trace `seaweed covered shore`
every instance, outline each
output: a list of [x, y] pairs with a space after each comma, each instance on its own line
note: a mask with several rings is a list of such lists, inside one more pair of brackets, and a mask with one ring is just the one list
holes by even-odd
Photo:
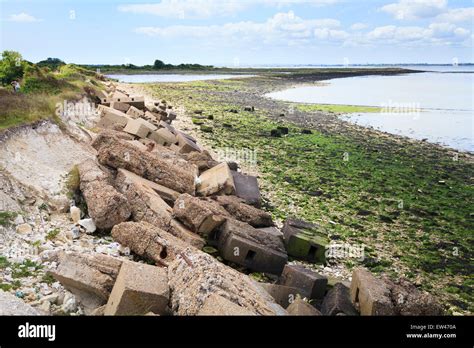
[[[265, 98], [266, 93], [304, 83], [314, 83], [332, 78], [372, 74], [367, 70], [346, 72], [330, 69], [318, 72], [268, 73], [249, 78], [179, 83], [124, 85], [127, 89], [144, 91], [155, 98], [164, 99], [178, 106], [178, 111], [186, 116], [186, 127], [205, 144], [216, 152], [253, 153], [255, 161], [248, 165], [248, 170], [258, 174], [265, 200], [265, 207], [276, 219], [291, 215], [321, 224], [329, 231], [332, 240], [351, 245], [364, 245], [364, 259], [344, 258], [335, 262], [349, 270], [360, 263], [375, 273], [381, 272], [407, 277], [421, 288], [430, 292], [449, 305], [447, 310], [452, 313], [472, 313], [473, 293], [472, 273], [473, 217], [471, 210], [473, 198], [472, 175], [474, 167], [471, 155], [425, 142], [418, 141], [352, 125], [338, 119], [338, 108], [311, 106], [282, 102]], [[407, 70], [377, 72], [385, 74], [407, 73]]]

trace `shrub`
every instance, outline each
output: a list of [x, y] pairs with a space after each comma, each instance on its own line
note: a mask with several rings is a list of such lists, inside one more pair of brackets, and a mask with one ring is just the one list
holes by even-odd
[[25, 67], [27, 64], [19, 53], [14, 51], [2, 51], [2, 58], [0, 61], [0, 79], [2, 84], [6, 85], [10, 84], [13, 80], [17, 80], [22, 78], [24, 74]]
[[26, 93], [38, 93], [55, 94], [59, 94], [64, 86], [65, 82], [57, 79], [52, 73], [46, 70], [34, 65], [28, 66], [25, 70], [22, 91]]

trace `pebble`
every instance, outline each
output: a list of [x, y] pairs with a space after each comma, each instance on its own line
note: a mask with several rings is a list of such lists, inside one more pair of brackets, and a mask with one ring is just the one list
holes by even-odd
[[70, 216], [72, 221], [76, 224], [78, 223], [81, 218], [81, 212], [80, 208], [76, 207], [77, 206], [72, 206], [70, 209]]
[[86, 232], [86, 233], [90, 234], [95, 232], [96, 230], [96, 226], [93, 220], [94, 219], [89, 218], [87, 219], [83, 219], [78, 221], [79, 225], [80, 225], [85, 228]]
[[62, 307], [61, 307], [64, 312], [68, 313], [75, 312], [77, 309], [77, 303], [75, 297], [70, 293], [66, 293], [66, 295], [65, 295]]
[[32, 232], [32, 226], [26, 223], [24, 223], [22, 224], [17, 226], [16, 228], [16, 232], [22, 234], [27, 234]]
[[25, 221], [22, 215], [18, 215], [15, 219], [14, 221], [15, 225], [20, 225], [25, 223]]
[[79, 227], [75, 226], [72, 229], [72, 239], [79, 239], [80, 237], [80, 231]]

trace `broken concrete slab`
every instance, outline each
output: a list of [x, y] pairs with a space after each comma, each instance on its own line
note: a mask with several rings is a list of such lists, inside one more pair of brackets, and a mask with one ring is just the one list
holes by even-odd
[[361, 267], [359, 267], [353, 270], [350, 292], [352, 302], [359, 305], [360, 313], [362, 315], [374, 315], [378, 316], [383, 315], [395, 315], [395, 310], [390, 295], [390, 290], [385, 282], [376, 278], [367, 270]]
[[218, 197], [213, 197], [215, 201], [225, 209], [231, 216], [240, 221], [245, 222], [256, 228], [266, 227], [270, 227], [274, 225], [272, 218], [270, 214], [253, 206], [247, 204], [241, 199], [235, 196], [216, 196]]
[[41, 311], [29, 305], [19, 298], [12, 294], [0, 290], [0, 316], [32, 316], [45, 315]]
[[127, 178], [130, 182], [138, 182], [139, 184], [147, 186], [152, 189], [167, 203], [172, 206], [176, 200], [181, 194], [177, 192], [164, 186], [143, 178], [131, 172], [124, 169], [118, 169], [117, 174], [116, 180], [123, 180], [119, 177], [123, 176]]
[[157, 130], [150, 133], [148, 137], [154, 141], [158, 144], [164, 146], [169, 146], [176, 143], [177, 139], [175, 135], [165, 128], [161, 128]]
[[144, 97], [132, 97], [128, 96], [130, 97], [114, 98], [113, 97], [107, 98], [101, 98], [101, 104], [105, 105], [109, 105], [113, 102], [120, 102], [128, 104], [137, 108], [141, 110], [143, 110], [145, 107]]
[[181, 132], [177, 132], [176, 136], [177, 136], [178, 143], [179, 149], [180, 147], [179, 153], [183, 154], [188, 153], [195, 151], [198, 152], [202, 152], [202, 149], [197, 145], [195, 141], [193, 141], [190, 137], [185, 134]]
[[124, 113], [128, 113], [126, 112], [130, 109], [130, 105], [125, 103], [117, 102], [112, 102], [110, 105], [111, 108], [118, 110]]
[[101, 146], [115, 138], [128, 141], [133, 141], [134, 137], [131, 135], [127, 133], [125, 133], [121, 131], [117, 131], [109, 129], [105, 130], [101, 130], [100, 132], [95, 138], [92, 142], [91, 145], [95, 150], [98, 150]]
[[395, 315], [412, 316], [439, 316], [444, 314], [444, 311], [442, 307], [433, 296], [420, 290], [411, 282], [405, 279], [398, 279], [394, 281], [383, 275], [382, 280], [386, 283], [390, 290], [390, 295], [395, 308]]
[[167, 313], [169, 298], [169, 290], [167, 273], [167, 269], [135, 262], [124, 261], [121, 267], [104, 311], [104, 315], [143, 315], [149, 312], [162, 315]]
[[290, 218], [286, 220], [282, 230], [288, 255], [311, 262], [324, 263], [326, 258], [325, 257], [326, 247], [329, 243], [329, 240], [325, 231], [318, 225], [300, 220]]
[[203, 305], [197, 314], [199, 316], [245, 316], [254, 315], [256, 314], [245, 308], [240, 306], [220, 295], [213, 293], [205, 300]]
[[118, 125], [124, 128], [130, 119], [126, 114], [118, 110], [109, 107], [103, 106], [100, 113], [100, 119], [97, 126], [102, 128], [111, 129]]
[[140, 117], [144, 116], [145, 113], [141, 110], [133, 106], [131, 106], [127, 112], [126, 114], [130, 117], [134, 119], [136, 119]]
[[117, 188], [126, 196], [130, 204], [132, 213], [133, 220], [147, 222], [165, 231], [198, 248], [202, 248], [205, 244], [204, 239], [193, 233], [174, 220], [172, 215], [173, 209], [149, 186], [147, 186], [144, 180], [137, 179], [137, 175], [132, 175], [130, 172], [120, 169], [117, 175], [115, 183]]
[[161, 128], [165, 128], [172, 133], [172, 134], [177, 135], [178, 133], [176, 129], [168, 123], [164, 121], [160, 121], [159, 123], [159, 127]]
[[109, 256], [100, 254], [66, 253], [61, 251], [56, 254], [57, 262], [57, 267], [47, 271], [67, 289], [72, 292], [81, 303], [90, 310], [92, 310], [106, 303], [114, 284], [120, 269], [122, 261]]
[[277, 227], [273, 226], [272, 227], [258, 228], [257, 229], [257, 230], [262, 231], [269, 234], [273, 235], [283, 240], [283, 234]]
[[218, 247], [221, 257], [227, 260], [238, 264], [258, 272], [264, 272], [280, 275], [288, 259], [282, 239], [271, 234], [265, 233], [260, 230], [258, 230], [247, 224], [233, 219], [227, 219], [218, 235]]
[[140, 117], [140, 118], [135, 119], [150, 130], [150, 132], [154, 131], [158, 129], [158, 127], [153, 124], [145, 119]]
[[182, 194], [176, 201], [173, 208], [173, 215], [193, 231], [202, 235], [206, 236], [210, 234], [223, 224], [225, 220], [229, 215], [222, 207], [214, 202], [194, 197], [188, 194]]
[[350, 291], [344, 284], [339, 282], [335, 284], [331, 290], [327, 294], [322, 302], [321, 311], [323, 315], [332, 316], [340, 315], [355, 316], [359, 314], [351, 302]]
[[235, 187], [235, 195], [240, 198], [241, 198], [248, 204], [260, 208], [261, 204], [261, 196], [259, 188], [257, 179], [255, 176], [245, 175], [235, 171], [232, 171], [233, 178]]
[[175, 160], [164, 158], [155, 152], [143, 152], [126, 142], [112, 136], [108, 141], [103, 143], [98, 152], [98, 159], [100, 163], [104, 164], [116, 169], [121, 168], [128, 170], [140, 176], [181, 193], [188, 193], [193, 195], [195, 191], [195, 175], [197, 168], [191, 164], [186, 167], [194, 167], [194, 171], [185, 171], [181, 165]]
[[115, 99], [119, 99], [128, 98], [129, 96], [123, 92], [121, 91], [115, 90], [112, 94], [111, 98]]
[[287, 307], [287, 311], [289, 315], [298, 316], [322, 316], [321, 312], [309, 303], [298, 297]]
[[148, 147], [141, 142], [137, 140], [131, 140], [133, 141], [129, 141], [127, 142], [133, 145], [139, 149], [140, 151], [144, 151], [143, 152], [148, 150]]
[[139, 137], [140, 138], [146, 138], [150, 132], [150, 128], [145, 125], [137, 119], [130, 119], [127, 123], [127, 124], [123, 130], [123, 131], [128, 133]]
[[299, 288], [307, 299], [322, 299], [325, 294], [328, 281], [327, 277], [323, 276], [300, 265], [285, 265], [281, 276], [279, 280], [279, 284]]
[[177, 255], [190, 246], [188, 244], [174, 236], [146, 222], [125, 222], [114, 227], [111, 232], [113, 239], [124, 246], [129, 247], [131, 251], [159, 265], [168, 266], [170, 262], [176, 259]]
[[210, 255], [188, 247], [168, 266], [168, 275], [171, 294], [171, 309], [175, 315], [197, 315], [203, 308], [209, 310], [210, 303], [206, 304], [206, 300], [214, 294], [218, 295], [253, 314], [260, 315], [280, 315], [286, 313], [271, 297], [260, 288], [247, 276], [221, 263]]
[[167, 110], [167, 114], [166, 119], [171, 122], [177, 118], [177, 114], [174, 112], [170, 110]]
[[80, 180], [80, 189], [87, 203], [89, 216], [93, 219], [97, 228], [102, 229], [109, 229], [119, 223], [126, 221], [131, 216], [131, 208], [125, 196], [117, 191], [110, 183], [110, 176], [102, 170], [96, 162], [90, 159], [78, 165]]
[[191, 152], [186, 154], [182, 154], [181, 156], [190, 163], [195, 164], [198, 168], [200, 173], [201, 173], [218, 165], [220, 163], [216, 161], [215, 161], [209, 153], [209, 152], [205, 150], [201, 152]]
[[227, 163], [222, 163], [204, 172], [199, 176], [197, 188], [197, 194], [203, 196], [208, 196], [216, 194], [231, 195], [235, 193], [235, 186], [232, 175]]
[[296, 300], [298, 296], [300, 297], [304, 296], [298, 288], [280, 285], [267, 283], [257, 283], [261, 286], [272, 296], [279, 305], [286, 309], [288, 306]]

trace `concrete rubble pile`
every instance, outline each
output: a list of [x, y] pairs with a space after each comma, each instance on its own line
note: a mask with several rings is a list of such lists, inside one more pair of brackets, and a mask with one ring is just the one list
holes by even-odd
[[[340, 282], [330, 286], [327, 278], [301, 265], [287, 263], [289, 258], [324, 264], [328, 236], [324, 229], [312, 223], [289, 218], [280, 231], [269, 213], [261, 209], [262, 201], [256, 177], [245, 175], [226, 163], [217, 161], [191, 137], [171, 126], [177, 115], [166, 102], [146, 103], [143, 97], [130, 96], [109, 83], [99, 106], [100, 119], [97, 124], [102, 130], [93, 138], [92, 146], [97, 152], [97, 158], [79, 164], [80, 188], [88, 209], [88, 214], [100, 232], [110, 232], [113, 239], [123, 247], [131, 250], [134, 257], [126, 260], [98, 254], [69, 254], [62, 252], [52, 256], [56, 262], [50, 271], [51, 275], [77, 296], [89, 314], [102, 315], [356, 315], [433, 314], [440, 308], [431, 297], [416, 290], [409, 283], [376, 278], [366, 270], [355, 269], [350, 287]], [[245, 273], [257, 272], [266, 273], [273, 283], [258, 283]], [[393, 301], [403, 297], [404, 302]]]

